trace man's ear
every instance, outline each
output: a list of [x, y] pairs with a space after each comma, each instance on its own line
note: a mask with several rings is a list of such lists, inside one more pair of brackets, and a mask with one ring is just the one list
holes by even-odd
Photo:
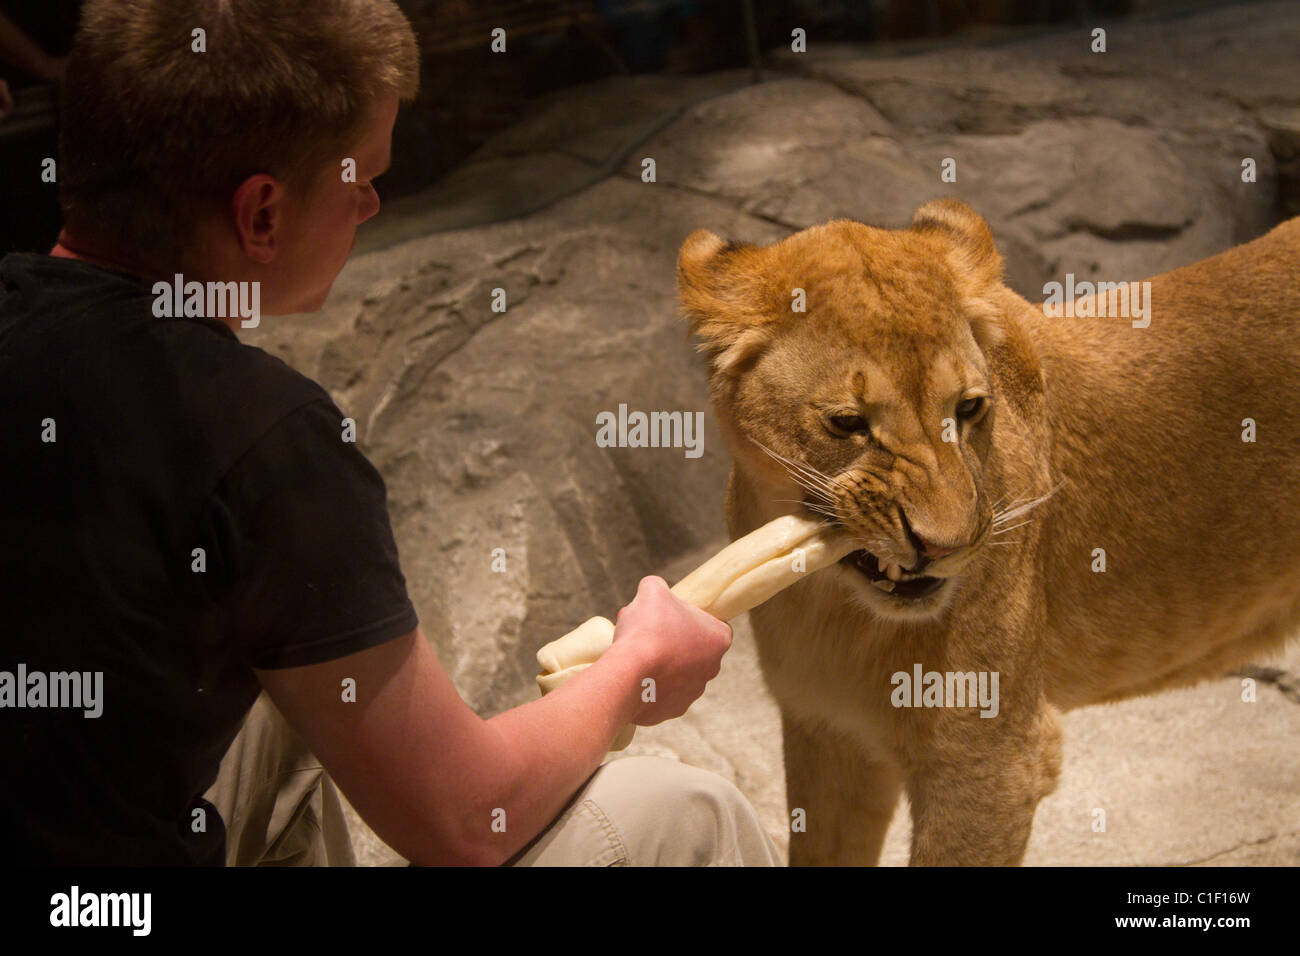
[[688, 236], [680, 250], [677, 263], [678, 301], [688, 321], [689, 332], [699, 339], [699, 348], [709, 355], [715, 375], [736, 372], [760, 353], [770, 340], [773, 316], [768, 307], [762, 248], [749, 244], [726, 241], [708, 230], [697, 230]]
[[950, 267], [971, 324], [972, 332], [981, 348], [988, 349], [1000, 343], [1006, 333], [1002, 323], [1000, 302], [1003, 278], [1003, 260], [996, 247], [992, 233], [986, 221], [965, 203], [946, 198], [931, 201], [920, 207], [914, 217], [911, 229], [932, 235], [942, 240]]

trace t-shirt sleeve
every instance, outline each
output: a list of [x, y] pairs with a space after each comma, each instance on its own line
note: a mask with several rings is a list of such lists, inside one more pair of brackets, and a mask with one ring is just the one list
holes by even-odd
[[230, 572], [229, 622], [250, 666], [261, 669], [289, 668], [324, 662], [375, 646], [415, 630], [418, 620], [406, 590], [386, 506], [386, 490], [381, 476], [354, 444], [343, 440], [343, 414], [327, 397], [300, 406], [270, 429], [231, 467], [216, 490], [214, 504], [225, 528]]

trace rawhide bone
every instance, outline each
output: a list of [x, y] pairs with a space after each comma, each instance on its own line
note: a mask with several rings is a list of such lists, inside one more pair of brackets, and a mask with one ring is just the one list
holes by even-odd
[[[772, 596], [806, 576], [832, 564], [858, 547], [849, 533], [827, 524], [823, 519], [791, 515], [781, 516], [733, 542], [670, 589], [675, 596], [726, 622], [766, 601]], [[542, 672], [536, 680], [544, 695], [591, 665], [612, 644], [615, 625], [607, 618], [593, 617], [571, 632], [539, 649], [537, 657]], [[621, 731], [610, 750], [621, 750], [631, 742], [636, 727], [630, 724]]]

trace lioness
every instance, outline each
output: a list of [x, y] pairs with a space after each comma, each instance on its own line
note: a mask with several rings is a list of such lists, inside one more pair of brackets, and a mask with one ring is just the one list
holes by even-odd
[[[944, 199], [922, 206], [907, 230], [883, 230], [844, 219], [807, 229], [767, 247], [729, 243], [702, 229], [686, 239], [677, 262], [680, 301], [711, 362], [711, 400], [733, 458], [725, 510], [733, 539], [782, 514], [806, 509], [849, 528], [864, 547], [750, 612], [766, 680], [782, 711], [788, 806], [805, 810], [806, 831], [791, 834], [791, 864], [875, 864], [902, 786], [911, 800], [913, 864], [1016, 864], [1022, 860], [1037, 802], [1055, 787], [1062, 752], [1057, 712], [1217, 677], [1281, 643], [1300, 626], [1300, 218], [1219, 256], [1151, 279], [1146, 318], [1050, 318], [1002, 284], [1002, 262], [986, 222], [963, 203]], [[977, 699], [976, 687], [997, 692], [993, 707]]]

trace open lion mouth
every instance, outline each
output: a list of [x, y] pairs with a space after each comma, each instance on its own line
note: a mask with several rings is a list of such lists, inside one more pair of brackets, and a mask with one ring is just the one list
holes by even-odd
[[843, 557], [839, 563], [852, 568], [863, 575], [873, 586], [882, 591], [907, 600], [915, 600], [933, 593], [943, 585], [945, 578], [913, 574], [894, 566], [895, 578], [882, 568], [883, 560], [865, 550], [856, 550]]

